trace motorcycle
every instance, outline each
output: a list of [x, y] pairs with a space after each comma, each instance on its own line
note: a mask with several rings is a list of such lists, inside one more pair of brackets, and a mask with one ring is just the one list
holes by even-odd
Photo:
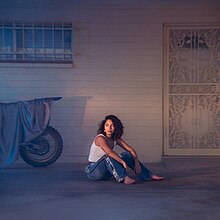
[[24, 142], [24, 143], [20, 145], [19, 153], [23, 160], [30, 165], [34, 166], [35, 167], [44, 167], [54, 163], [60, 156], [62, 152], [63, 146], [63, 141], [61, 136], [57, 130], [51, 126], [48, 126], [41, 135], [36, 138], [35, 139], [28, 142]]
[[[59, 100], [63, 97], [52, 97], [50, 98], [43, 98], [26, 101], [10, 103], [0, 103], [0, 167], [4, 167], [9, 165], [13, 163], [18, 159], [19, 155], [26, 163], [35, 167], [44, 167], [53, 164], [61, 155], [63, 148], [63, 141], [61, 136], [59, 132], [53, 127], [49, 125], [53, 101]], [[11, 122], [14, 121], [15, 125]]]

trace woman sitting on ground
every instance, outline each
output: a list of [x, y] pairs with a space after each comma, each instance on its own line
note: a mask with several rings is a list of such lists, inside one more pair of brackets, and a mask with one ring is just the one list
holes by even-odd
[[[135, 183], [135, 179], [128, 176], [129, 168], [133, 170], [138, 178], [145, 181], [150, 180], [163, 180], [164, 178], [154, 174], [141, 163], [138, 158], [136, 151], [121, 138], [124, 132], [124, 128], [122, 123], [119, 118], [113, 115], [108, 115], [104, 119], [99, 126], [98, 130], [98, 134], [95, 138], [91, 146], [89, 155], [88, 159], [89, 163], [85, 168], [85, 172], [90, 180], [105, 180], [110, 178], [113, 176], [118, 182], [122, 182], [126, 184], [131, 184]], [[118, 155], [114, 150], [116, 144], [126, 151], [121, 154], [122, 155]]]

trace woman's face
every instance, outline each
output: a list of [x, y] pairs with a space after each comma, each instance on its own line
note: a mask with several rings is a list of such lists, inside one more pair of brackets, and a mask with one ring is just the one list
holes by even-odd
[[107, 137], [112, 137], [112, 135], [113, 135], [115, 131], [115, 127], [112, 121], [113, 120], [107, 119], [109, 120], [106, 120], [104, 127], [104, 132], [105, 132]]

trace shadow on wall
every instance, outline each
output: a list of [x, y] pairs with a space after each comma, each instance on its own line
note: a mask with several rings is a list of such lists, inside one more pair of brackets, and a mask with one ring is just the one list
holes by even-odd
[[73, 97], [63, 97], [59, 102], [54, 102], [53, 111], [51, 119], [51, 125], [56, 127], [60, 132], [62, 136], [64, 143], [64, 148], [62, 160], [66, 162], [70, 162], [67, 160], [72, 160], [73, 156], [83, 160], [88, 150], [85, 146], [86, 146], [91, 142], [88, 138], [88, 134], [84, 133], [86, 132], [83, 128], [84, 118], [88, 100], [92, 98], [92, 96], [75, 96]]
[[81, 129], [83, 122], [86, 108], [87, 104], [87, 101], [93, 97], [91, 96], [75, 96], [73, 97], [62, 97], [62, 99], [58, 102], [54, 102], [53, 115], [53, 119], [52, 117], [53, 122], [54, 122], [64, 128], [66, 127], [70, 127], [74, 128]]

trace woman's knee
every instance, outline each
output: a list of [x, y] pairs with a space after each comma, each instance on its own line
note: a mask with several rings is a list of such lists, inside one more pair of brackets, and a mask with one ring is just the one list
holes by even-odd
[[123, 161], [124, 160], [127, 164], [127, 165], [131, 166], [129, 167], [133, 169], [134, 165], [134, 159], [130, 152], [126, 152], [128, 151], [121, 153], [121, 157]]
[[133, 158], [130, 152], [126, 151], [122, 153], [121, 154], [122, 158], [124, 158], [133, 159]]

